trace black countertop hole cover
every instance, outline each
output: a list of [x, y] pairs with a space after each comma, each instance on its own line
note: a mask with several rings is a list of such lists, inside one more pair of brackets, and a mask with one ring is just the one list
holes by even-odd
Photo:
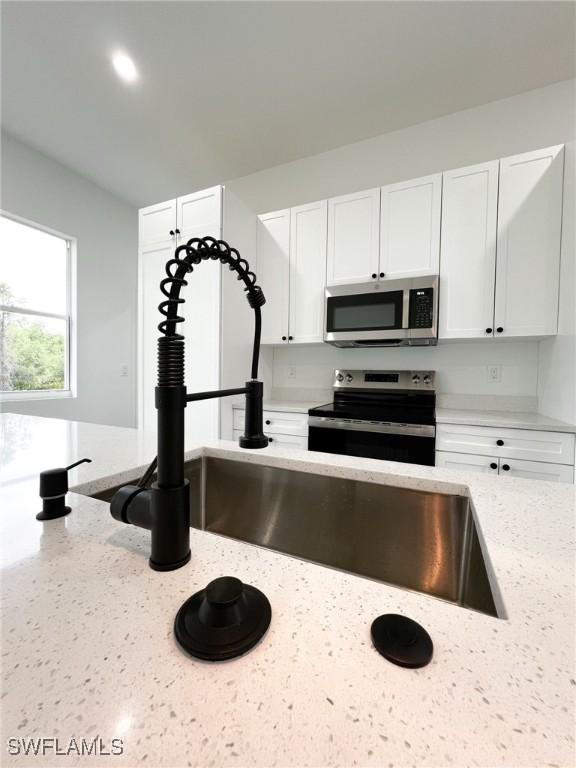
[[371, 637], [376, 650], [389, 661], [403, 667], [410, 668], [417, 668], [425, 666], [431, 661], [433, 654], [433, 644], [430, 636], [426, 630], [416, 622], [406, 617], [395, 614], [385, 614], [375, 619], [371, 627]]
[[244, 654], [255, 646], [267, 631], [271, 620], [271, 606], [266, 596], [259, 590], [252, 586], [244, 584], [236, 577], [221, 577], [210, 582], [206, 587], [189, 598], [181, 607], [176, 616], [174, 626], [175, 637], [183, 649], [192, 656], [208, 661], [221, 661], [231, 659]]

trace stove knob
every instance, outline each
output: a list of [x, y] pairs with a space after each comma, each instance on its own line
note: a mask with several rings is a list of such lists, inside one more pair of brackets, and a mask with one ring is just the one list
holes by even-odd
[[338, 382], [342, 382], [344, 380], [344, 376], [340, 373], [338, 373], [336, 377], [336, 378]]
[[347, 374], [346, 377], [346, 381], [349, 383], [353, 381], [353, 376], [349, 374]]
[[431, 383], [431, 379], [430, 375], [425, 375], [423, 378], [423, 379], [424, 384], [428, 384], [427, 385]]
[[419, 384], [420, 382], [420, 376], [416, 374], [412, 376], [412, 383], [415, 384]]

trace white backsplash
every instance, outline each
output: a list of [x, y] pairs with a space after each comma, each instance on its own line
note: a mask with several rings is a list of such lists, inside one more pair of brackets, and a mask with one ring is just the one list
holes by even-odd
[[[490, 410], [533, 411], [537, 409], [538, 342], [480, 341], [463, 343], [446, 343], [433, 347], [378, 349], [339, 349], [328, 345], [292, 346], [275, 347], [273, 354], [272, 398], [280, 400], [311, 400], [318, 401], [330, 399], [334, 368], [400, 370], [436, 370], [436, 385], [439, 406], [450, 408], [478, 408]], [[500, 366], [500, 382], [488, 381], [488, 366]]]

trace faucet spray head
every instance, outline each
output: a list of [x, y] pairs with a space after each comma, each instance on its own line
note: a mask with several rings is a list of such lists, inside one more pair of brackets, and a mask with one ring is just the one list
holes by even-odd
[[267, 447], [269, 443], [268, 439], [263, 432], [263, 383], [254, 379], [246, 383], [246, 388], [245, 427], [244, 434], [240, 437], [239, 444], [241, 448], [258, 449]]

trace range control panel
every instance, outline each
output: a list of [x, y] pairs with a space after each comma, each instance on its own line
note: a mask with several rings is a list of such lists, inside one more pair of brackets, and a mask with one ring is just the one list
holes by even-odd
[[334, 389], [341, 389], [345, 388], [354, 389], [372, 389], [376, 390], [391, 389], [415, 389], [433, 391], [435, 371], [382, 371], [348, 370], [336, 369], [334, 377]]
[[433, 288], [419, 288], [410, 290], [409, 314], [409, 327], [412, 329], [420, 329], [431, 328], [433, 324], [434, 306], [434, 292]]

